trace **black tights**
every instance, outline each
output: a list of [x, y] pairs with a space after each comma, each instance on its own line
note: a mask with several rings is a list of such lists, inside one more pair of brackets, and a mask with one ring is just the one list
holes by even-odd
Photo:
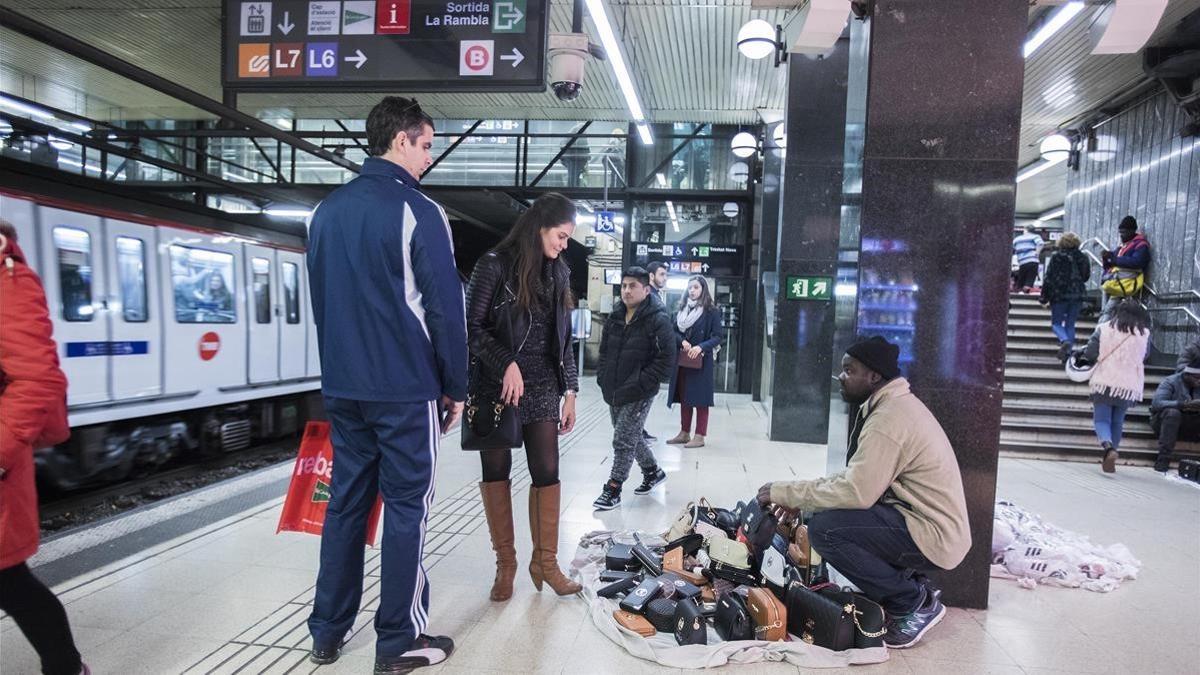
[[33, 575], [25, 562], [0, 570], [0, 609], [12, 617], [41, 659], [42, 671], [45, 675], [77, 675], [82, 669], [80, 654], [75, 648], [66, 613], [61, 603], [49, 589]]
[[[523, 425], [523, 438], [529, 469], [534, 487], [546, 487], [558, 483], [559, 448], [558, 443], [558, 422], [548, 421]], [[512, 452], [508, 450], [489, 450], [480, 452], [482, 468], [482, 481], [487, 482], [509, 480], [512, 462]]]

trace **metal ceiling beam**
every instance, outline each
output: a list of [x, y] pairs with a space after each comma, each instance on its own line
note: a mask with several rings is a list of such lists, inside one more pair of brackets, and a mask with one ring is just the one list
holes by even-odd
[[254, 131], [261, 135], [273, 138], [298, 149], [355, 172], [361, 170], [359, 165], [247, 114], [132, 64], [82, 41], [6, 7], [0, 6], [0, 25], [165, 94]]
[[556, 154], [529, 185], [534, 187], [545, 177], [555, 164], [559, 162], [562, 158], [574, 145], [582, 133], [586, 132], [593, 122], [590, 120], [583, 124], [579, 130], [569, 138], [567, 142], [562, 146]]

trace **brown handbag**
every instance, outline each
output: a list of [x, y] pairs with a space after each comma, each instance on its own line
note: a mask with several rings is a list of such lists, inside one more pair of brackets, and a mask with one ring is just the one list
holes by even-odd
[[679, 351], [677, 362], [678, 366], [684, 368], [698, 370], [703, 368], [703, 361], [704, 357], [703, 353], [696, 357], [689, 356], [688, 351], [681, 347]]
[[662, 560], [662, 566], [663, 570], [677, 572], [683, 570], [683, 549], [679, 547], [666, 551]]
[[773, 641], [787, 640], [787, 615], [786, 606], [769, 590], [765, 588], [753, 588], [749, 590], [747, 605], [754, 622], [755, 637], [760, 640]]
[[617, 610], [613, 612], [614, 618], [619, 625], [638, 634], [643, 637], [653, 637], [657, 632], [655, 628], [645, 617], [622, 610]]

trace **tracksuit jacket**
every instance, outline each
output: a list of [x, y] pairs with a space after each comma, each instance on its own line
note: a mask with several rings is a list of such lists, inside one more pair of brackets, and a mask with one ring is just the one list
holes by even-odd
[[419, 191], [419, 182], [400, 166], [381, 158], [367, 158], [358, 177], [331, 193], [317, 208], [310, 221], [307, 258], [314, 317], [319, 341], [323, 393], [328, 396], [364, 401], [411, 402], [434, 401], [446, 396], [456, 401], [466, 400], [468, 356], [463, 288], [455, 263], [449, 224], [443, 209]]

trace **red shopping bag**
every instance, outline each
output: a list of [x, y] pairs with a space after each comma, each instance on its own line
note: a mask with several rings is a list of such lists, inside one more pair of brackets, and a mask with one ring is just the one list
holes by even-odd
[[[277, 532], [290, 531], [321, 535], [326, 511], [329, 502], [333, 460], [333, 451], [330, 439], [330, 424], [326, 422], [309, 421], [306, 426], [279, 522]], [[366, 533], [366, 544], [374, 547], [377, 528], [383, 505], [382, 498], [378, 497], [369, 515]]]

